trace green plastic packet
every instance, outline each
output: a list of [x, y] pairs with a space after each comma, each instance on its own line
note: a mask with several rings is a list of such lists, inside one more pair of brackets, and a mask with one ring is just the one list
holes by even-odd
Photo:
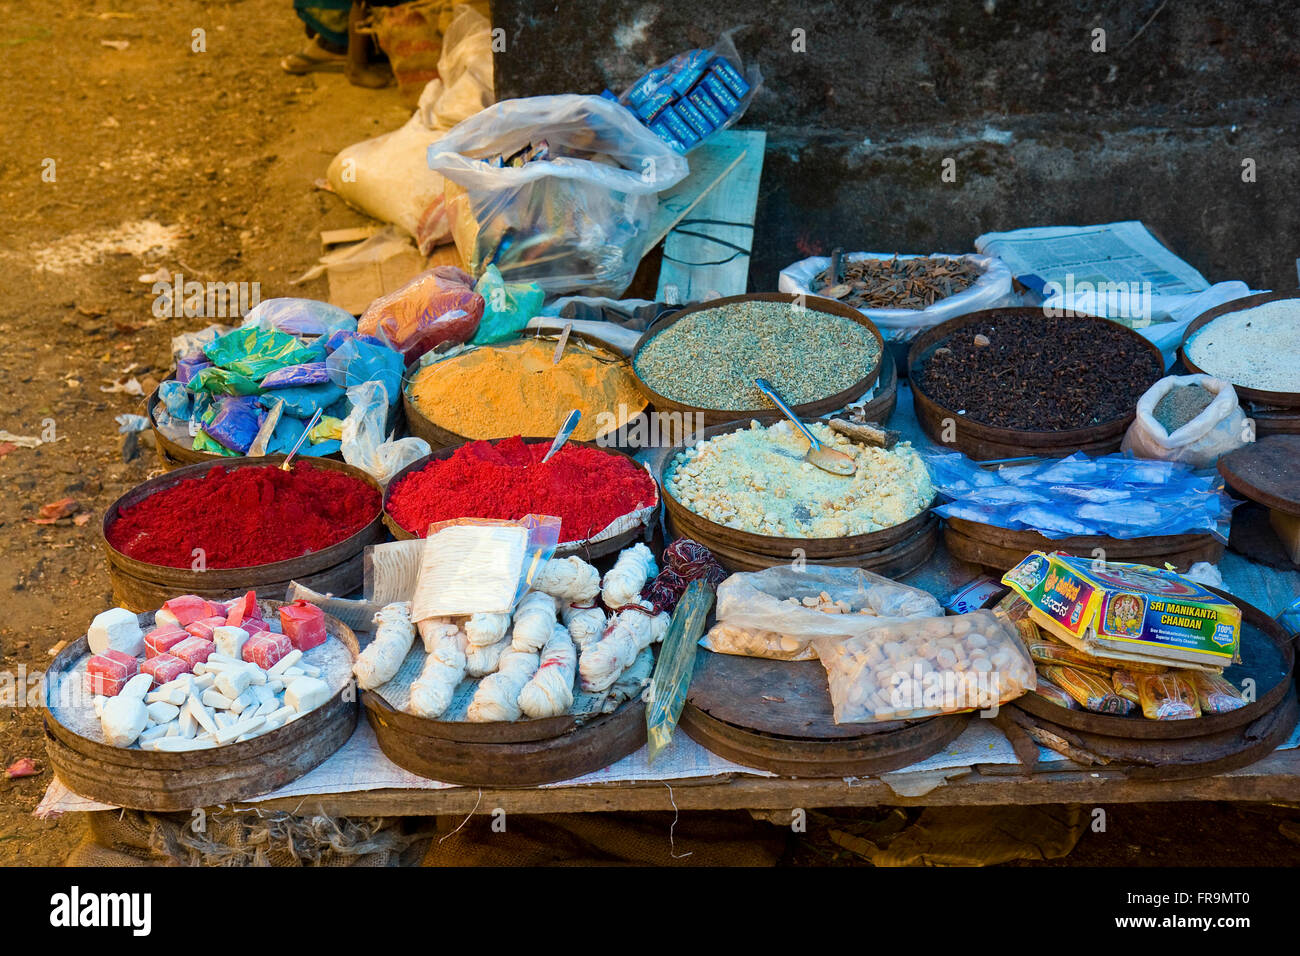
[[213, 366], [199, 371], [186, 386], [193, 392], [214, 395], [248, 395], [260, 393], [261, 389], [256, 382], [244, 375], [224, 368]]
[[204, 353], [216, 366], [242, 375], [257, 382], [273, 371], [286, 366], [306, 363], [319, 360], [324, 348], [307, 346], [294, 336], [271, 329], [249, 327], [237, 329], [216, 339], [204, 348]]
[[482, 296], [485, 304], [483, 315], [471, 344], [491, 344], [511, 339], [526, 327], [528, 321], [540, 313], [545, 295], [544, 290], [536, 283], [505, 283], [498, 266], [492, 265], [487, 267], [476, 283], [475, 292]]
[[239, 453], [227, 448], [209, 436], [203, 429], [199, 429], [195, 435], [192, 447], [193, 450], [230, 457], [237, 457]]
[[651, 764], [670, 743], [684, 704], [692, 677], [699, 642], [715, 597], [714, 587], [702, 578], [690, 583], [673, 612], [667, 633], [663, 640], [650, 685], [646, 713], [649, 759]]

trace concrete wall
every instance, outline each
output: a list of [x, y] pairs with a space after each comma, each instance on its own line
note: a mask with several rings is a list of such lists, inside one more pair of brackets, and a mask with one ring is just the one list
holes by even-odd
[[[766, 81], [742, 123], [769, 132], [751, 270], [751, 289], [774, 289], [779, 268], [804, 255], [826, 253], [834, 246], [888, 252], [968, 251], [979, 233], [1028, 226], [1142, 219], [1212, 281], [1239, 278], [1261, 288], [1296, 289], [1300, 230], [1300, 10], [1288, 0], [1077, 3], [1073, 2], [837, 3], [589, 0], [565, 3], [494, 0], [494, 24], [506, 29], [507, 50], [496, 57], [497, 84], [500, 97], [623, 89], [649, 66], [686, 47], [709, 45], [722, 30], [748, 22], [736, 41], [745, 59], [757, 58]], [[956, 160], [956, 183], [940, 180], [944, 158]], [[1255, 161], [1256, 182], [1242, 182], [1244, 159]], [[1096, 29], [1105, 30], [1105, 52], [1093, 52]], [[794, 31], [803, 31], [805, 52], [796, 52]]]

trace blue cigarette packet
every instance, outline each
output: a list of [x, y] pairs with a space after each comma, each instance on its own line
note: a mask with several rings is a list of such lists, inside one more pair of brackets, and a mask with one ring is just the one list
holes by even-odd
[[749, 84], [733, 66], [723, 57], [718, 57], [712, 62], [711, 67], [737, 98], [742, 99], [748, 92], [750, 88]]
[[698, 87], [688, 95], [687, 99], [706, 119], [716, 130], [725, 124], [727, 116], [719, 106], [704, 89]]
[[740, 104], [739, 100], [718, 76], [715, 68], [705, 75], [697, 89], [704, 88], [723, 112], [729, 117], [737, 112]]

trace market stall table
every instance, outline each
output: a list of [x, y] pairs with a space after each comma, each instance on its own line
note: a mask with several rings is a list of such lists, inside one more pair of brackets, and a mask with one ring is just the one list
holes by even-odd
[[[1244, 769], [1189, 780], [1151, 781], [1129, 779], [1121, 768], [1084, 768], [1040, 747], [1037, 769], [1025, 773], [1005, 736], [990, 721], [976, 718], [956, 741], [929, 759], [879, 777], [794, 779], [774, 777], [731, 762], [702, 749], [679, 730], [669, 751], [655, 765], [648, 765], [645, 748], [609, 768], [569, 781], [524, 789], [485, 789], [452, 786], [411, 775], [382, 757], [370, 728], [363, 723], [340, 752], [293, 784], [239, 806], [299, 813], [388, 816], [489, 813], [497, 808], [516, 813], [727, 809], [784, 810], [814, 807], [893, 805], [995, 805], [1049, 803], [1123, 803], [1219, 800], [1251, 802], [1300, 802], [1300, 731], [1278, 750]], [[1273, 615], [1285, 610], [1300, 592], [1300, 573], [1273, 570], [1229, 552], [1219, 564], [1227, 591]], [[907, 583], [944, 597], [979, 574], [979, 568], [956, 561], [941, 547], [925, 565], [905, 578]], [[113, 808], [81, 798], [55, 779], [35, 813], [44, 818], [66, 812], [108, 811]], [[907, 440], [925, 442], [912, 410], [910, 389], [901, 388], [898, 411], [888, 424]]]

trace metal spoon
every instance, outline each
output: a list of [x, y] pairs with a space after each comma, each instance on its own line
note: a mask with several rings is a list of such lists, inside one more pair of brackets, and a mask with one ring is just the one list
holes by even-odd
[[291, 471], [290, 463], [293, 458], [298, 452], [308, 437], [310, 431], [319, 421], [322, 416], [322, 409], [318, 408], [306, 425], [303, 432], [285, 459], [280, 466], [280, 470]]
[[756, 387], [766, 395], [798, 429], [810, 443], [810, 447], [803, 460], [826, 472], [840, 476], [852, 476], [856, 471], [856, 463], [851, 456], [822, 444], [781, 397], [767, 380], [758, 377], [755, 382]]
[[576, 428], [581, 416], [580, 410], [574, 409], [566, 419], [548, 451], [540, 463], [545, 463], [559, 451], [561, 447], [565, 444]]

